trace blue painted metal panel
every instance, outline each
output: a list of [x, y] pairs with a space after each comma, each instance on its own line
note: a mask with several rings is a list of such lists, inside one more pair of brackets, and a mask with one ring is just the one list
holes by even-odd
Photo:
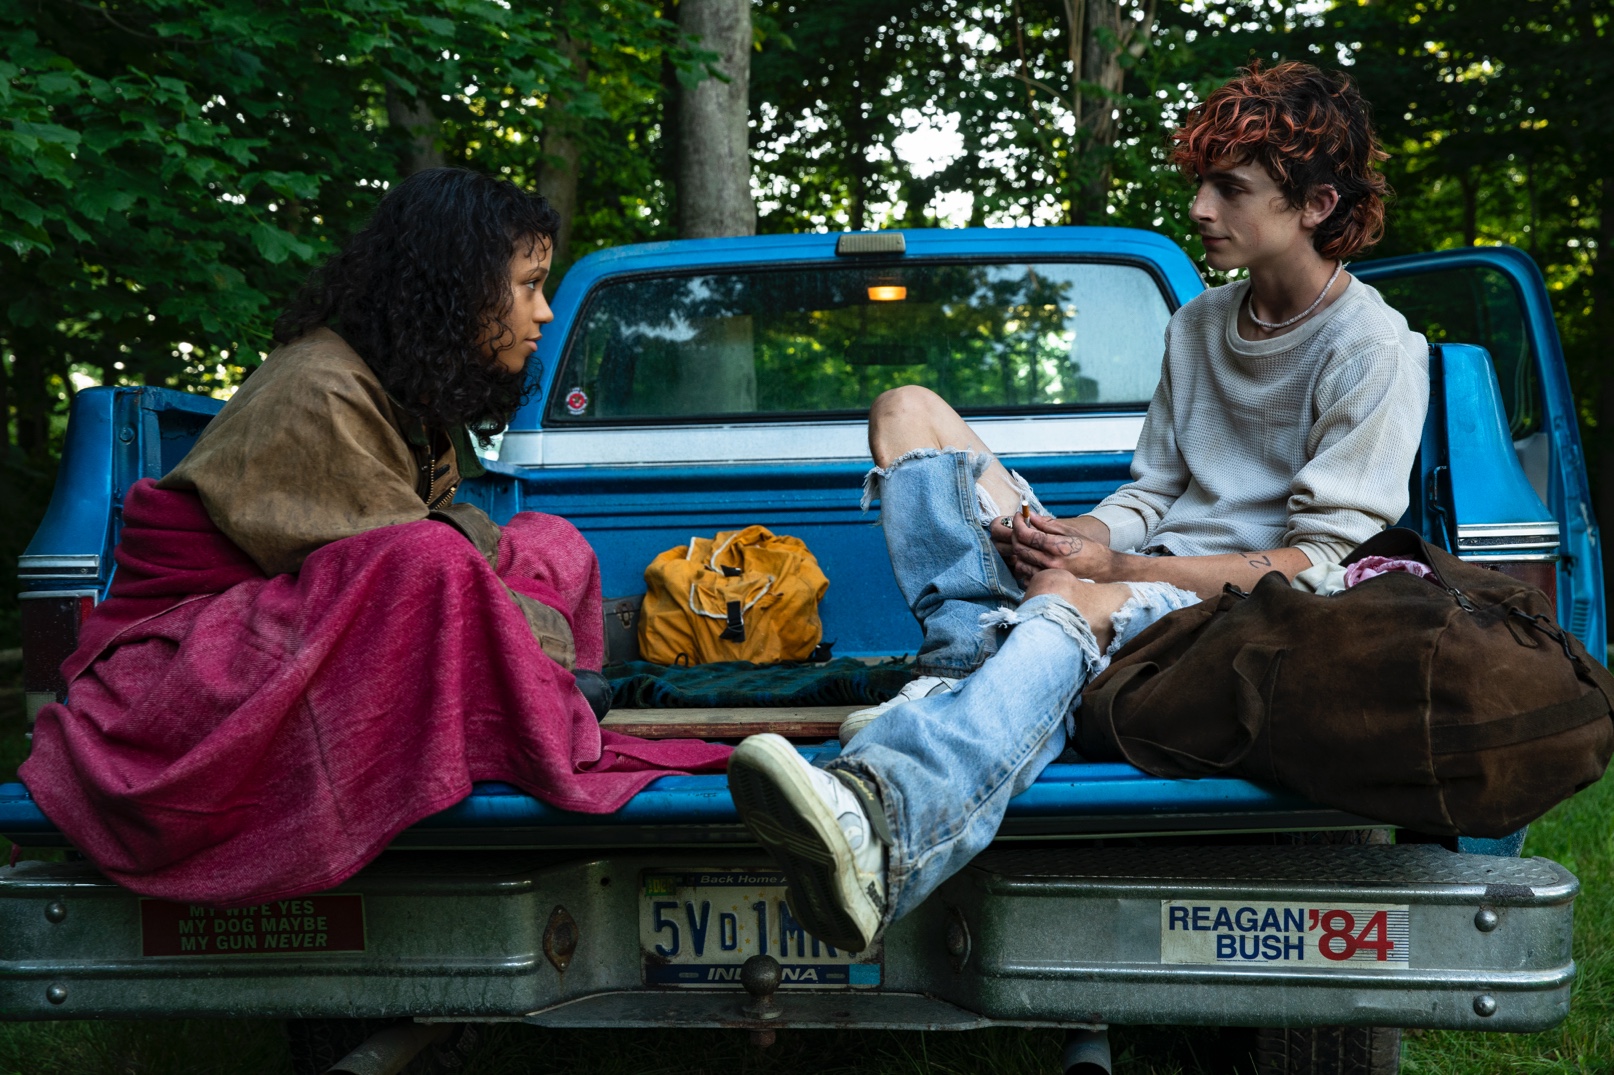
[[[1054, 764], [1047, 767], [1030, 788], [1009, 803], [1008, 823], [1041, 819], [1116, 819], [1116, 831], [1147, 830], [1149, 816], [1227, 813], [1271, 815], [1278, 826], [1283, 815], [1316, 812], [1317, 808], [1299, 798], [1235, 779], [1166, 780], [1122, 764]], [[613, 814], [589, 815], [560, 810], [505, 784], [482, 784], [459, 803], [416, 824], [410, 833], [428, 839], [432, 831], [496, 830], [506, 828], [590, 828], [599, 830], [601, 846], [608, 845], [612, 829], [739, 824], [724, 775], [660, 777]], [[24, 846], [59, 846], [61, 834], [39, 809], [22, 784], [0, 784], [0, 834]], [[809, 757], [833, 748], [803, 748]]]
[[[688, 542], [692, 535], [708, 535], [758, 522], [806, 541], [831, 583], [820, 609], [826, 641], [834, 642], [837, 655], [868, 656], [913, 653], [920, 641], [919, 631], [895, 585], [876, 513], [858, 508], [865, 464], [822, 463], [783, 465], [734, 465], [655, 468], [568, 468], [524, 472], [516, 499], [491, 497], [493, 518], [502, 522], [517, 508], [560, 515], [579, 527], [600, 559], [603, 589], [608, 598], [644, 592], [643, 570], [658, 553]], [[1131, 453], [1096, 453], [1069, 457], [1005, 459], [1034, 483], [1049, 509], [1067, 517], [1089, 509], [1126, 479]]]
[[[128, 487], [141, 478], [165, 474], [189, 448], [202, 427], [224, 405], [219, 400], [168, 389], [145, 387], [95, 387], [77, 393], [70, 411], [68, 433], [50, 505], [23, 555], [97, 555], [102, 559], [95, 585], [103, 590], [111, 578], [112, 556], [121, 524], [121, 504]], [[34, 588], [52, 588], [60, 583], [24, 583]]]
[[[115, 410], [118, 389], [92, 388], [77, 393], [70, 408], [68, 431], [52, 496], [44, 518], [28, 544], [23, 556], [97, 556], [101, 558], [99, 585], [105, 585], [114, 538], [111, 528], [111, 493], [114, 483], [113, 447], [117, 442]], [[24, 584], [37, 588], [56, 588], [58, 583]]]
[[1513, 450], [1500, 390], [1490, 355], [1481, 347], [1459, 344], [1442, 345], [1445, 440], [1452, 477], [1452, 503], [1458, 525], [1481, 523], [1529, 523], [1553, 520], [1553, 516], [1530, 485]]
[[1352, 273], [1367, 281], [1414, 276], [1466, 268], [1488, 268], [1501, 272], [1512, 284], [1521, 307], [1530, 348], [1536, 363], [1546, 414], [1545, 427], [1551, 441], [1552, 466], [1548, 486], [1548, 506], [1559, 525], [1564, 556], [1559, 569], [1559, 619], [1578, 634], [1592, 654], [1603, 655], [1607, 645], [1607, 624], [1599, 528], [1594, 515], [1578, 425], [1578, 410], [1570, 384], [1560, 339], [1543, 277], [1536, 263], [1525, 253], [1509, 246], [1461, 248], [1352, 265]]

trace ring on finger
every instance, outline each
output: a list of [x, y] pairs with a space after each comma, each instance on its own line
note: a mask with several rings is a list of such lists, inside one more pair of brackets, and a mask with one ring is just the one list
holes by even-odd
[[1014, 516], [1007, 516], [1002, 518], [1001, 523], [1007, 529], [1013, 530], [1014, 525]]

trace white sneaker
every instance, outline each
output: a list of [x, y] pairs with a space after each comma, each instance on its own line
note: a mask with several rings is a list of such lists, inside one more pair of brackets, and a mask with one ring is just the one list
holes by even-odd
[[843, 746], [848, 745], [855, 736], [870, 723], [893, 708], [911, 701], [956, 689], [962, 679], [937, 676], [921, 676], [907, 683], [896, 696], [875, 706], [855, 711], [848, 715], [839, 726], [838, 738]]
[[836, 777], [809, 764], [786, 739], [773, 733], [749, 736], [736, 748], [728, 767], [728, 784], [741, 819], [787, 874], [790, 910], [814, 938], [849, 952], [860, 952], [874, 942], [885, 908], [887, 849], [875, 832], [857, 796]]

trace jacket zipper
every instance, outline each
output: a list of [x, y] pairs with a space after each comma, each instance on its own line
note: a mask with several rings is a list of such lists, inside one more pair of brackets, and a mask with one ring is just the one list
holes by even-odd
[[[438, 475], [438, 470], [434, 448], [428, 443], [428, 462], [424, 468], [427, 472], [427, 489], [424, 499], [428, 510], [437, 510], [440, 503], [435, 492], [435, 485]], [[447, 502], [451, 501], [458, 488], [458, 482], [447, 488], [441, 500]]]
[[429, 511], [433, 508], [436, 473], [436, 460], [434, 448], [430, 442], [430, 434], [428, 430], [428, 442], [427, 446], [428, 456], [427, 472], [428, 486], [426, 501]]

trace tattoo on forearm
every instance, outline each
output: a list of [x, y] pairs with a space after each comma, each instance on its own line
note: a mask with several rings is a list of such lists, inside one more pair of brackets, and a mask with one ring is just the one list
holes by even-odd
[[1251, 558], [1247, 561], [1252, 568], [1272, 567], [1272, 563], [1269, 556], [1263, 555], [1256, 557], [1252, 554], [1245, 554]]

